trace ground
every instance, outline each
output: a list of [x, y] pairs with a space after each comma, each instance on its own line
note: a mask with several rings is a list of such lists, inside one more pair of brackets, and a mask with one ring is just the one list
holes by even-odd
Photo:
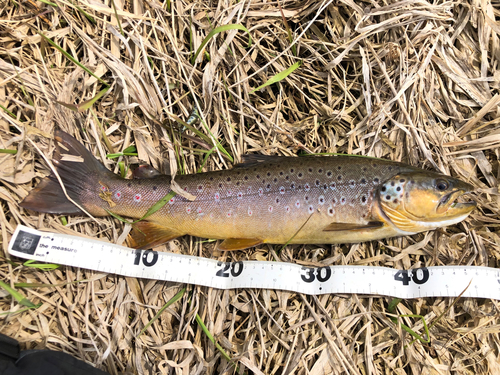
[[[59, 216], [26, 211], [17, 205], [49, 170], [53, 130], [58, 127], [76, 136], [109, 168], [117, 173], [142, 161], [162, 171], [181, 174], [229, 168], [246, 154], [293, 155], [312, 153], [346, 153], [379, 157], [449, 174], [474, 184], [478, 207], [466, 221], [451, 227], [419, 235], [351, 245], [295, 245], [284, 248], [264, 244], [250, 250], [225, 253], [216, 250], [216, 243], [185, 236], [156, 249], [228, 261], [245, 260], [277, 260], [307, 265], [364, 265], [405, 269], [439, 265], [498, 266], [499, 253], [498, 217], [500, 45], [500, 2], [472, 0], [458, 2], [333, 0], [327, 1], [131, 1], [3, 1], [0, 6], [0, 217], [2, 256], [0, 278], [38, 307], [27, 309], [7, 292], [0, 294], [1, 332], [19, 340], [24, 348], [46, 348], [65, 351], [112, 374], [218, 374], [229, 373], [282, 374], [500, 374], [499, 349], [498, 301], [468, 298], [425, 298], [400, 301], [392, 315], [388, 310], [393, 298], [381, 296], [343, 295], [308, 296], [276, 290], [219, 290], [198, 286], [123, 277], [70, 267], [46, 271], [24, 265], [22, 260], [9, 257], [6, 246], [18, 224], [60, 233], [94, 237], [121, 244], [129, 228], [113, 217], [97, 223], [87, 216]], [[156, 313], [184, 287], [186, 291], [140, 334]], [[186, 128], [184, 123], [197, 105], [201, 120]], [[429, 342], [415, 341], [400, 325], [408, 326]], [[402, 314], [420, 314], [430, 328], [427, 338], [421, 319], [406, 317]], [[111, 158], [106, 154], [121, 153], [131, 145], [130, 154]]]

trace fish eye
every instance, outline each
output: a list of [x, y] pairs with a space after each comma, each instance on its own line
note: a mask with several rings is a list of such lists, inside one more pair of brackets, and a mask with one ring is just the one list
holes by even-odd
[[437, 180], [436, 181], [436, 186], [437, 190], [442, 191], [444, 191], [448, 189], [449, 187], [449, 182], [443, 179], [439, 179]]

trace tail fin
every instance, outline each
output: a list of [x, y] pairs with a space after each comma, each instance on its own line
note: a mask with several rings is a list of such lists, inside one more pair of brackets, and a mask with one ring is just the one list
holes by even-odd
[[[115, 178], [114, 174], [108, 170], [81, 144], [74, 138], [68, 134], [59, 130], [55, 130], [55, 144], [56, 148], [53, 157], [53, 162], [70, 198], [87, 209], [87, 203], [93, 202], [82, 202], [86, 197], [88, 201], [92, 196], [96, 196], [96, 189], [98, 189], [100, 177], [104, 180]], [[50, 176], [43, 179], [40, 183], [20, 204], [21, 207], [40, 212], [62, 214], [74, 214], [83, 213], [80, 209], [67, 199], [55, 175], [51, 174]]]

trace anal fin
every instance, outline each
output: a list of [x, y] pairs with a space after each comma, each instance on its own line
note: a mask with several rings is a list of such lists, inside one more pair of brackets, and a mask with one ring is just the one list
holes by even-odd
[[218, 249], [224, 251], [228, 251], [241, 250], [256, 246], [263, 243], [262, 239], [250, 238], [230, 238], [224, 240], [218, 247]]
[[160, 245], [173, 239], [183, 235], [182, 233], [175, 232], [168, 228], [166, 228], [154, 223], [146, 221], [140, 221], [132, 225], [133, 229], [127, 239], [128, 246], [138, 249], [148, 249]]
[[359, 223], [339, 223], [335, 222], [330, 224], [323, 229], [323, 231], [350, 231], [363, 230], [381, 228], [385, 223], [378, 221], [371, 221], [365, 224]]

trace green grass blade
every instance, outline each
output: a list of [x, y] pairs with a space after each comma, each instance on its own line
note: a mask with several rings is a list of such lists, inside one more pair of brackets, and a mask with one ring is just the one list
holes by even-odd
[[146, 325], [136, 337], [138, 337], [142, 335], [159, 317], [163, 312], [163, 311], [176, 302], [183, 296], [187, 288], [183, 288], [164, 305], [157, 313]]
[[53, 6], [54, 7], [58, 7], [58, 5], [49, 1], [45, 0], [38, 0], [41, 2], [47, 5]]
[[200, 46], [198, 48], [194, 56], [192, 57], [191, 62], [194, 66], [194, 64], [198, 56], [210, 39], [215, 35], [222, 32], [230, 30], [241, 30], [247, 32], [249, 35], [249, 40], [248, 47], [250, 47], [252, 42], [252, 37], [251, 39], [250, 33], [247, 28], [246, 29], [243, 25], [237, 24], [233, 24], [231, 25], [224, 25], [216, 28], [212, 30], [202, 42]]
[[204, 324], [201, 318], [197, 313], [196, 315], [196, 321], [210, 341], [213, 343], [225, 359], [233, 365], [235, 366], [235, 364], [232, 360], [231, 358], [218, 343]]
[[0, 153], [9, 154], [13, 154], [13, 155], [17, 154], [17, 150], [13, 149], [0, 149]]
[[102, 83], [107, 87], [109, 87], [109, 85], [99, 77], [92, 72], [86, 67], [77, 60], [66, 51], [49, 38], [39, 31], [38, 34], [44, 38], [49, 44], [55, 48], [60, 52], [67, 58], [75, 64]]
[[266, 87], [270, 85], [278, 82], [284, 79], [297, 69], [302, 65], [302, 61], [298, 61], [290, 67], [283, 71], [277, 74], [270, 78], [267, 82], [260, 86], [252, 90], [251, 93], [252, 93]]
[[136, 223], [147, 218], [148, 217], [152, 215], [159, 210], [173, 198], [176, 194], [174, 191], [170, 191], [168, 194], [159, 200], [152, 206], [147, 210], [146, 214], [139, 219], [132, 223]]
[[41, 305], [36, 305], [34, 304], [20, 293], [14, 289], [12, 288], [7, 284], [2, 281], [0, 281], [0, 287], [4, 289], [20, 304], [29, 308], [36, 308], [40, 306]]
[[54, 270], [60, 267], [60, 265], [55, 264], [39, 263], [35, 263], [35, 260], [29, 260], [22, 264], [25, 266], [34, 268], [45, 271], [49, 271]]
[[99, 99], [108, 91], [110, 87], [108, 86], [99, 92], [95, 97], [81, 103], [77, 106], [79, 112], [82, 112], [88, 109]]

